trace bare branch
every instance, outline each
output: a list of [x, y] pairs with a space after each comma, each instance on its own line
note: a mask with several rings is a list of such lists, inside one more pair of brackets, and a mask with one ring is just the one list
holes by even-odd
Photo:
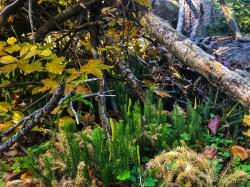
[[[84, 13], [84, 11], [87, 15], [88, 7], [93, 5], [96, 1], [97, 0], [89, 0], [82, 5], [82, 4], [77, 4], [68, 8], [54, 17], [50, 19], [41, 26], [36, 32], [34, 37], [36, 42], [40, 42], [41, 41], [45, 38], [47, 34], [57, 28], [58, 27], [56, 26], [61, 24], [70, 18], [80, 13]], [[87, 19], [87, 16], [86, 17]]]
[[10, 148], [13, 144], [17, 142], [29, 132], [41, 119], [43, 117], [47, 116], [57, 105], [59, 101], [63, 95], [64, 89], [64, 83], [60, 83], [62, 84], [59, 84], [55, 92], [50, 100], [44, 107], [37, 110], [35, 112], [28, 116], [22, 119], [19, 123], [24, 125], [23, 126], [23, 127], [10, 138], [6, 141], [1, 144], [0, 145], [0, 153]]

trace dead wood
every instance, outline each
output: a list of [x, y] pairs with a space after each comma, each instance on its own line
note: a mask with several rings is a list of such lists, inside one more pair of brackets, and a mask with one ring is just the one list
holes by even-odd
[[249, 108], [250, 108], [250, 83], [245, 79], [236, 73], [230, 70], [217, 61], [215, 57], [207, 53], [200, 48], [192, 41], [176, 31], [170, 24], [157, 16], [151, 12], [147, 12], [142, 14], [140, 18], [140, 23], [148, 32], [156, 37], [160, 43], [164, 44], [169, 50], [171, 52], [185, 64], [191, 67], [203, 76], [213, 84], [217, 86], [222, 90], [223, 90], [233, 98], [237, 99], [240, 103]]

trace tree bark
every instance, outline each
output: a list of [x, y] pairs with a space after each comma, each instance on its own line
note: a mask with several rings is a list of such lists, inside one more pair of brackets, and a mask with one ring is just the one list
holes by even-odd
[[235, 39], [241, 39], [242, 37], [242, 35], [237, 25], [236, 21], [235, 21], [231, 11], [230, 10], [225, 0], [219, 0], [219, 2], [221, 6], [221, 8], [227, 21], [229, 26], [234, 33], [235, 35]]
[[250, 83], [245, 79], [236, 73], [231, 71], [216, 60], [214, 56], [210, 55], [197, 46], [194, 42], [184, 36], [171, 27], [169, 23], [163, 20], [151, 12], [145, 12], [140, 18], [140, 23], [148, 32], [152, 34], [173, 53], [177, 57], [185, 64], [191, 67], [195, 70], [202, 75], [213, 84], [217, 86], [231, 96], [236, 99], [242, 104], [248, 108], [250, 108]]

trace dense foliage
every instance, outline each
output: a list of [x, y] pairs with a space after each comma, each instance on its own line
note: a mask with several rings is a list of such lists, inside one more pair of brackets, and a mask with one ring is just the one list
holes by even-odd
[[[103, 10], [105, 16], [96, 16], [100, 4], [82, 5], [84, 9], [90, 10], [87, 15], [79, 13], [59, 25], [55, 19], [65, 19], [57, 15], [75, 6], [78, 2], [73, 0], [39, 0], [33, 4], [32, 9], [27, 9], [29, 13], [25, 12], [26, 5], [16, 14], [12, 13], [0, 31], [0, 141], [0, 147], [21, 134], [22, 138], [15, 142], [0, 154], [0, 187], [5, 186], [128, 186], [152, 187], [157, 186], [213, 186], [224, 187], [250, 185], [250, 111], [215, 87], [191, 69], [181, 64], [177, 58], [161, 45], [135, 22], [125, 17], [127, 7], [122, 3]], [[248, 0], [228, 0], [229, 4], [233, 11], [240, 28], [247, 36], [250, 32], [250, 9]], [[43, 24], [53, 16], [51, 30], [42, 38], [36, 38], [36, 34], [44, 31]], [[206, 31], [228, 33], [228, 26], [223, 18], [217, 27]], [[58, 90], [59, 85], [63, 85], [64, 90], [55, 106], [50, 105]], [[149, 0], [134, 0], [142, 6], [152, 8]], [[125, 74], [118, 69], [120, 61], [127, 61]], [[132, 80], [142, 87], [138, 90], [128, 85]], [[28, 125], [33, 126], [26, 133], [21, 131]], [[7, 0], [0, 8], [3, 10], [9, 2]], [[132, 71], [135, 78], [127, 79]]]

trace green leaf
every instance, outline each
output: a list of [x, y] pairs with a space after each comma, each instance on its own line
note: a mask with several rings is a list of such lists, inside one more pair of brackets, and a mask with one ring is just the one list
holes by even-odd
[[118, 180], [124, 181], [130, 178], [130, 171], [129, 170], [125, 170], [121, 172], [117, 177]]
[[144, 184], [145, 187], [152, 187], [156, 186], [156, 182], [159, 180], [155, 179], [151, 178], [153, 177], [149, 177], [145, 179]]

